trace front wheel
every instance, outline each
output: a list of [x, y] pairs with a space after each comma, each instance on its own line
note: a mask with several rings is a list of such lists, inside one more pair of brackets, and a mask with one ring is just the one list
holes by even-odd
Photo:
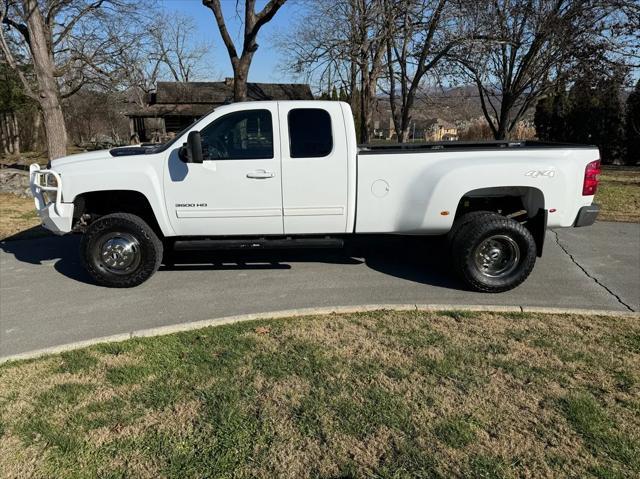
[[116, 213], [101, 217], [89, 225], [81, 241], [81, 255], [85, 268], [92, 278], [100, 285], [112, 287], [132, 287], [141, 284], [153, 275], [159, 267], [162, 259], [163, 251], [163, 245], [153, 230], [139, 216], [123, 213]]
[[453, 263], [455, 271], [468, 286], [477, 291], [496, 293], [506, 291], [514, 288], [520, 284], [528, 277], [534, 266], [536, 258], [536, 244], [529, 230], [516, 221], [497, 214], [479, 216], [463, 226], [455, 238], [452, 245]]

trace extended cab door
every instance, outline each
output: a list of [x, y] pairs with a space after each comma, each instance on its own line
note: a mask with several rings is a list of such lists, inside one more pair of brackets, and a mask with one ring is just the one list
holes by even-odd
[[347, 229], [348, 162], [347, 139], [344, 131], [345, 125], [340, 104], [324, 102], [321, 107], [316, 107], [310, 102], [285, 102], [279, 104], [282, 151], [282, 178], [284, 225], [285, 234], [314, 234], [345, 233]]
[[225, 107], [225, 112], [200, 130], [204, 160], [202, 164], [185, 163], [178, 157], [178, 148], [171, 152], [168, 163], [168, 172], [165, 176], [165, 199], [172, 225], [177, 235], [283, 235], [281, 173], [277, 103], [273, 102], [250, 110], [239, 103], [236, 112]]

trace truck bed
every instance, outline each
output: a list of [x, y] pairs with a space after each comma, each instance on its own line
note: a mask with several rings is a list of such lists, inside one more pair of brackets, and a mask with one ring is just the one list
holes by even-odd
[[489, 141], [485, 142], [447, 142], [395, 145], [364, 145], [358, 152], [356, 233], [444, 234], [450, 229], [461, 201], [465, 198], [494, 196], [519, 197], [530, 216], [535, 216], [540, 208], [553, 210], [548, 219], [548, 227], [572, 227], [580, 207], [591, 204], [593, 198], [582, 194], [585, 166], [599, 158], [598, 148], [592, 146], [528, 141]]

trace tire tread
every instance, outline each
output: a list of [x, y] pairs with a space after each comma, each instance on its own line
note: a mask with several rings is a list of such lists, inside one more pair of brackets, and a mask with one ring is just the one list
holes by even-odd
[[[492, 218], [483, 217], [476, 218], [464, 226], [459, 232], [452, 245], [453, 255], [453, 266], [455, 271], [462, 280], [473, 289], [481, 292], [494, 293], [506, 291], [516, 287], [526, 280], [535, 265], [536, 257], [536, 245], [528, 229], [516, 221], [494, 213]], [[527, 249], [521, 252], [521, 261], [517, 269], [518, 274], [507, 282], [503, 279], [503, 284], [491, 284], [480, 281], [470, 273], [468, 266], [479, 238], [487, 235], [493, 231], [499, 231], [507, 229], [520, 236], [520, 242], [526, 243]]]
[[[163, 244], [151, 227], [141, 218], [129, 213], [113, 213], [101, 217], [91, 223], [82, 237], [80, 249], [82, 263], [89, 275], [99, 284], [105, 286], [121, 288], [133, 287], [142, 283], [152, 276], [159, 268], [163, 257]], [[146, 251], [141, 265], [134, 274], [124, 276], [106, 275], [96, 268], [89, 256], [92, 241], [106, 230], [123, 223], [137, 232], [148, 242], [148, 246], [141, 245]]]

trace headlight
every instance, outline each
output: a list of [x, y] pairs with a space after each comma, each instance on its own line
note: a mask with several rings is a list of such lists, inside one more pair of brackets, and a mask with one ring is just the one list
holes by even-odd
[[46, 186], [53, 187], [58, 187], [56, 178], [54, 175], [48, 174], [50, 175], [46, 175]]
[[46, 174], [44, 174], [39, 175], [39, 177], [38, 182], [39, 186], [46, 187], [57, 187], [57, 181], [54, 175], [44, 173]]

